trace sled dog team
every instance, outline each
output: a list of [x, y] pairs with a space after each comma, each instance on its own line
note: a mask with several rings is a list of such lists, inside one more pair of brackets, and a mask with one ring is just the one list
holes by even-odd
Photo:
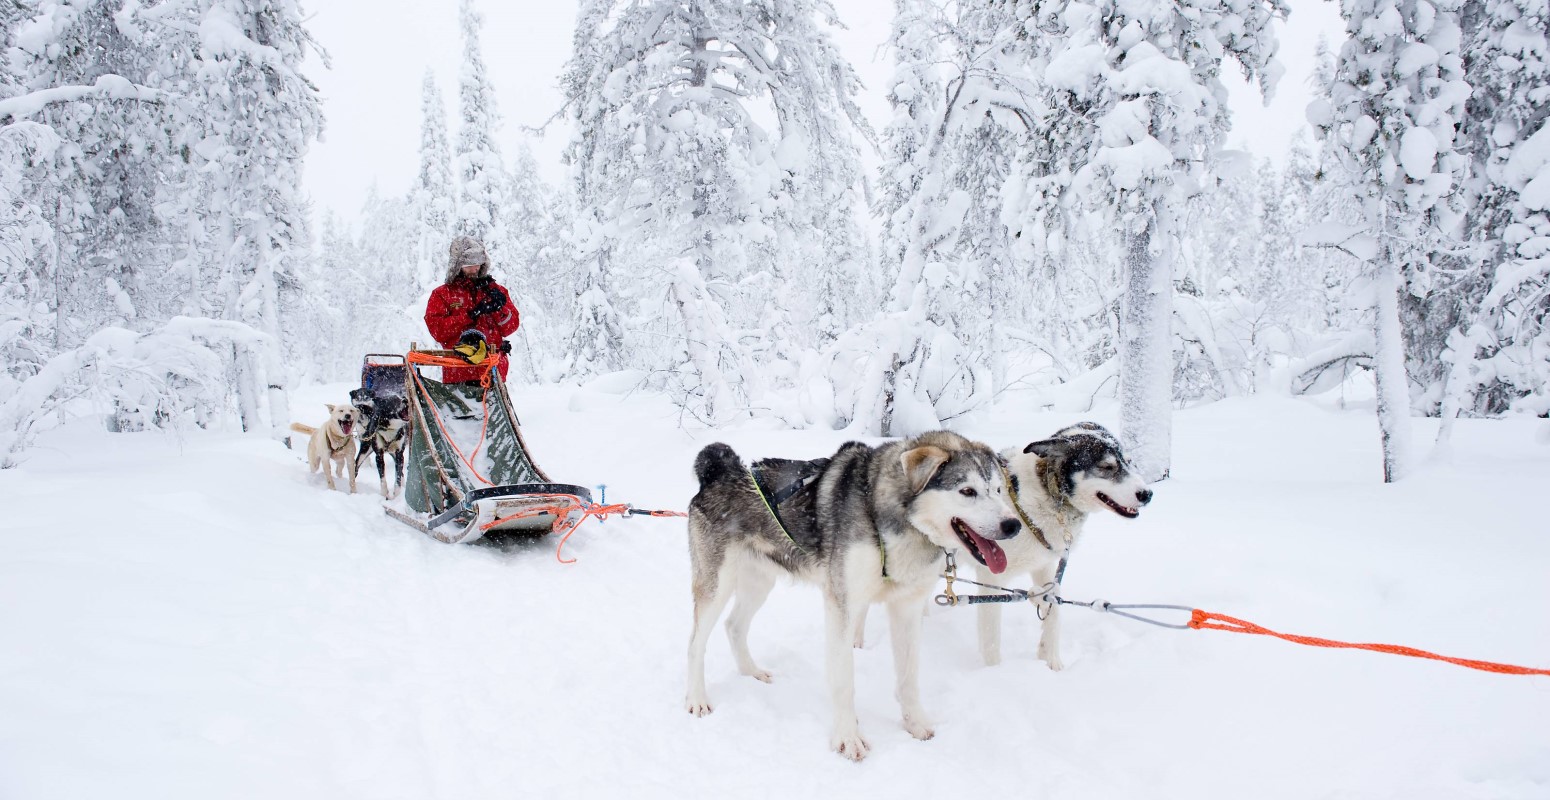
[[[919, 695], [918, 666], [922, 615], [950, 552], [961, 555], [983, 584], [1005, 574], [1030, 575], [1033, 587], [1056, 587], [1058, 565], [1076, 544], [1087, 515], [1106, 511], [1134, 519], [1153, 493], [1131, 470], [1115, 437], [1100, 425], [1086, 421], [1057, 431], [1052, 437], [1000, 452], [946, 430], [875, 446], [850, 441], [829, 457], [806, 462], [770, 458], [746, 465], [727, 444], [709, 444], [692, 465], [700, 487], [688, 507], [688, 539], [692, 576], [693, 620], [688, 655], [686, 710], [699, 717], [711, 713], [703, 662], [713, 627], [731, 601], [725, 627], [739, 673], [767, 683], [773, 678], [755, 662], [747, 646], [750, 623], [781, 575], [818, 585], [824, 599], [826, 667], [832, 710], [831, 748], [854, 761], [866, 757], [870, 746], [860, 733], [854, 702], [853, 644], [859, 646], [868, 608], [875, 603], [886, 605], [904, 728], [918, 740], [935, 734]], [[360, 460], [374, 454], [385, 499], [401, 490], [407, 430], [402, 397], [375, 397], [363, 389], [352, 392], [350, 405], [327, 404], [329, 416], [318, 428], [294, 423], [291, 429], [310, 436], [307, 449], [310, 471], [322, 471], [329, 489], [347, 476], [353, 494]], [[982, 659], [989, 665], [1000, 663], [1000, 605], [978, 605], [978, 638]], [[1037, 657], [1054, 670], [1061, 669], [1058, 604], [1040, 608], [1043, 618]], [[393, 459], [396, 482], [391, 494], [385, 476], [385, 457]]]
[[[376, 395], [366, 389], [351, 390], [349, 405], [325, 404], [330, 414], [317, 428], [294, 422], [289, 429], [308, 436], [307, 457], [311, 473], [321, 470], [329, 490], [336, 489], [336, 475], [341, 480], [348, 477], [350, 494], [355, 492], [360, 462], [369, 455], [375, 457], [383, 497], [390, 499], [401, 490], [404, 476], [404, 453], [407, 443], [407, 418], [405, 398], [394, 395]], [[395, 483], [391, 493], [386, 478], [386, 460], [390, 456], [393, 463]]]
[[[1096, 423], [1078, 423], [1042, 440], [1000, 452], [945, 430], [876, 446], [847, 442], [833, 456], [809, 462], [768, 459], [747, 466], [727, 444], [710, 444], [699, 453], [693, 467], [701, 488], [689, 504], [688, 533], [692, 577], [693, 621], [688, 656], [686, 710], [699, 717], [712, 712], [703, 673], [707, 641], [729, 600], [733, 605], [724, 625], [739, 673], [767, 683], [772, 676], [755, 662], [747, 646], [750, 622], [781, 575], [816, 584], [824, 597], [826, 665], [832, 711], [831, 748], [854, 761], [866, 757], [870, 746], [859, 730], [854, 700], [853, 642], [858, 645], [868, 606], [879, 602], [887, 607], [896, 677], [895, 688], [906, 730], [917, 739], [931, 739], [935, 732], [920, 699], [918, 673], [921, 622], [926, 603], [944, 569], [946, 552], [956, 552], [959, 563], [973, 564], [981, 583], [1007, 573], [1030, 574], [1034, 587], [1055, 586], [1057, 567], [1076, 541], [1088, 514], [1106, 511], [1134, 519], [1153, 494], [1131, 470], [1115, 437]], [[985, 603], [978, 607], [979, 646], [987, 665], [1000, 661], [1000, 606]], [[1038, 655], [1051, 669], [1060, 670], [1058, 605], [1045, 608]]]

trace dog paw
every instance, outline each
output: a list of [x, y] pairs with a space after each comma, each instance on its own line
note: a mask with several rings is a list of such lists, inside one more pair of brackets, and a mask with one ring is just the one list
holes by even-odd
[[838, 734], [831, 738], [831, 747], [842, 756], [857, 762], [862, 760], [869, 754], [870, 746], [858, 733]]
[[708, 700], [704, 698], [695, 698], [691, 697], [686, 700], [686, 710], [692, 715], [698, 717], [703, 717], [711, 713], [713, 709]]
[[759, 668], [743, 673], [763, 683], [772, 683], [772, 674], [765, 670]]
[[1063, 661], [1058, 655], [1048, 654], [1041, 654], [1040, 658], [1048, 667], [1051, 671], [1060, 671], [1064, 669], [1064, 665]]
[[931, 740], [935, 734], [934, 729], [931, 724], [922, 717], [905, 716], [904, 721], [904, 728], [915, 738], [922, 741]]

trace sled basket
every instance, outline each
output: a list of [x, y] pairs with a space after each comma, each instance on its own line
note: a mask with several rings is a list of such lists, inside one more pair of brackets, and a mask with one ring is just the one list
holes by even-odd
[[548, 533], [573, 504], [590, 504], [591, 494], [585, 487], [553, 483], [530, 457], [508, 394], [492, 359], [484, 363], [483, 381], [447, 384], [426, 374], [428, 367], [466, 365], [453, 352], [412, 350], [408, 355], [397, 357], [398, 363], [368, 355], [361, 381], [375, 392], [401, 391], [407, 400], [410, 426], [403, 502], [413, 514], [388, 506], [387, 513], [443, 542], [473, 542], [495, 531]]

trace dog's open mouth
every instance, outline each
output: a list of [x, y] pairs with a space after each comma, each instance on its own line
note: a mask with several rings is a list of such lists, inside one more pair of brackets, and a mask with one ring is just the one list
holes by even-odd
[[340, 422], [340, 426], [343, 434], [347, 436], [352, 433], [353, 425], [353, 421], [347, 419]]
[[1096, 495], [1098, 499], [1110, 508], [1116, 513], [1126, 518], [1135, 518], [1139, 516], [1139, 509], [1121, 505], [1102, 492], [1097, 492]]
[[1007, 567], [1007, 558], [1005, 552], [995, 542], [981, 536], [959, 517], [951, 520], [952, 529], [974, 558], [996, 574], [1002, 573]]

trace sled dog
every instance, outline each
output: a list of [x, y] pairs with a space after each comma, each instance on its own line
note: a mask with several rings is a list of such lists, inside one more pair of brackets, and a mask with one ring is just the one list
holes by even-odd
[[751, 472], [727, 444], [710, 444], [699, 453], [693, 466], [701, 487], [689, 506], [688, 525], [694, 618], [689, 648], [686, 710], [699, 717], [712, 712], [703, 674], [707, 641], [728, 600], [736, 598], [725, 626], [740, 673], [768, 683], [772, 676], [753, 661], [747, 641], [750, 622], [781, 574], [819, 585], [825, 601], [826, 657], [833, 718], [831, 747], [853, 761], [866, 757], [870, 746], [860, 733], [854, 702], [853, 636], [870, 603], [887, 604], [896, 673], [896, 695], [902, 707], [904, 726], [916, 739], [929, 739], [935, 734], [920, 701], [917, 676], [920, 627], [926, 601], [943, 568], [945, 549], [965, 552], [993, 573], [1005, 571], [1006, 557], [1000, 543], [1018, 535], [1022, 527], [1009, 499], [998, 456], [988, 447], [944, 430], [874, 447], [857, 442], [846, 443], [832, 457], [809, 462], [769, 459], [755, 463]]
[[[1028, 529], [1025, 534], [1005, 545], [1009, 573], [1030, 573], [1034, 592], [1048, 585], [1058, 592], [1057, 570], [1076, 543], [1089, 513], [1108, 511], [1128, 519], [1136, 518], [1153, 493], [1131, 469], [1116, 438], [1108, 430], [1093, 422], [1081, 422], [1056, 432], [1052, 437], [1002, 452], [1013, 497]], [[981, 654], [986, 664], [992, 665], [1000, 662], [1001, 605], [981, 603], [978, 607], [978, 631]], [[1042, 625], [1037, 654], [1053, 671], [1064, 668], [1059, 651], [1059, 605], [1041, 605]], [[975, 564], [981, 582], [991, 582], [989, 572]]]
[[307, 454], [310, 471], [315, 472], [321, 469], [329, 489], [336, 489], [333, 468], [337, 466], [339, 477], [349, 476], [349, 492], [354, 493], [356, 486], [356, 464], [357, 445], [352, 433], [357, 421], [357, 410], [349, 405], [325, 404], [329, 411], [329, 418], [317, 428], [293, 422], [289, 428], [296, 432], [309, 435]]
[[[382, 497], [392, 499], [402, 488], [404, 473], [404, 452], [407, 442], [407, 405], [403, 397], [391, 394], [378, 396], [361, 387], [350, 392], [351, 403], [355, 408], [361, 420], [359, 427], [360, 450], [355, 459], [354, 469], [358, 473], [360, 462], [373, 455], [379, 475]], [[386, 459], [391, 456], [396, 480], [390, 493], [386, 480]]]

